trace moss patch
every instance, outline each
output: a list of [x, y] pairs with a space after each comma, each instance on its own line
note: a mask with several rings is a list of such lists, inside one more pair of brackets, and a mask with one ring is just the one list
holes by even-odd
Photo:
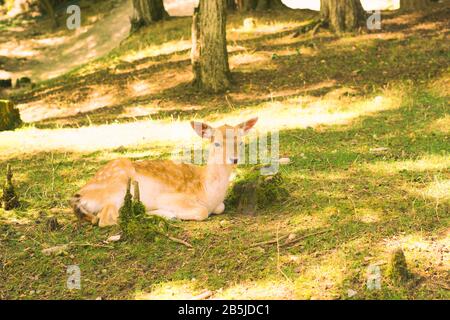
[[261, 210], [269, 207], [275, 204], [280, 203], [287, 198], [288, 193], [285, 187], [285, 183], [281, 171], [273, 175], [262, 175], [259, 169], [255, 169], [238, 176], [233, 186], [225, 202], [225, 203], [228, 208], [232, 208], [237, 212], [247, 214], [255, 214], [257, 210]]
[[404, 253], [402, 249], [396, 249], [391, 255], [391, 256], [387, 271], [388, 275], [394, 283], [399, 284], [404, 283], [411, 279], [411, 275], [408, 269]]
[[155, 240], [157, 236], [165, 233], [168, 228], [168, 224], [165, 219], [158, 216], [147, 216], [145, 207], [140, 200], [139, 186], [137, 182], [134, 182], [134, 198], [130, 192], [131, 186], [131, 179], [128, 183], [127, 191], [124, 199], [124, 203], [119, 212], [119, 223], [123, 233], [123, 236], [128, 240]]

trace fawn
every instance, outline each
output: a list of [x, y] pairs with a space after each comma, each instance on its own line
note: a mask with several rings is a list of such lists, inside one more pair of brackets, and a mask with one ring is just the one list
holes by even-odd
[[239, 147], [243, 144], [242, 137], [257, 123], [257, 118], [253, 118], [236, 126], [225, 125], [215, 128], [204, 123], [191, 121], [191, 126], [199, 136], [210, 140], [208, 158], [206, 166], [199, 166], [183, 163], [178, 163], [168, 160], [144, 160], [133, 162], [128, 159], [118, 159], [110, 162], [96, 173], [94, 177], [72, 198], [71, 204], [77, 216], [101, 227], [117, 224], [119, 214], [119, 210], [123, 203], [128, 180], [138, 181], [140, 189], [140, 198], [147, 210], [148, 214], [154, 214], [171, 219], [192, 220], [200, 221], [206, 219], [211, 214], [220, 214], [224, 212], [225, 207], [223, 202], [228, 188], [230, 176], [239, 159]]

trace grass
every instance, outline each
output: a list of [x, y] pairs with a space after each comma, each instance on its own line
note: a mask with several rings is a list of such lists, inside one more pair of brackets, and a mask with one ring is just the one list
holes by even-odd
[[[236, 64], [233, 69], [234, 85], [224, 96], [197, 95], [183, 82], [154, 78], [155, 72], [187, 72], [188, 62], [171, 61], [173, 56], [186, 60], [187, 52], [161, 56], [157, 49], [167, 41], [188, 41], [189, 19], [177, 19], [156, 27], [170, 32], [142, 32], [149, 36], [140, 44], [133, 38], [111, 53], [60, 78], [43, 83], [32, 91], [15, 96], [26, 112], [28, 103], [40, 100], [45, 107], [48, 99], [61, 100], [69, 110], [71, 94], [88, 86], [110, 85], [116, 93], [127, 80], [104, 69], [125, 57], [145, 52], [145, 56], [130, 62], [128, 75], [157, 87], [153, 93], [134, 98], [124, 95], [127, 103], [156, 108], [158, 113], [150, 115], [154, 124], [169, 128], [195, 117], [211, 121], [223, 120], [234, 121], [256, 114], [260, 116], [259, 130], [280, 130], [280, 154], [292, 161], [280, 167], [289, 196], [288, 200], [260, 209], [254, 217], [231, 210], [202, 222], [173, 222], [172, 235], [191, 242], [193, 250], [161, 237], [154, 242], [103, 242], [120, 231], [115, 227], [103, 229], [79, 223], [67, 209], [67, 200], [102, 165], [119, 155], [136, 158], [168, 158], [176, 140], [150, 136], [138, 144], [120, 140], [124, 126], [140, 128], [140, 123], [148, 121], [148, 116], [126, 118], [126, 108], [112, 105], [86, 113], [64, 118], [50, 118], [27, 125], [34, 127], [3, 135], [12, 145], [0, 140], [0, 173], [11, 163], [23, 207], [10, 212], [0, 211], [0, 298], [79, 299], [143, 299], [191, 297], [209, 288], [217, 298], [346, 299], [448, 299], [450, 173], [448, 128], [448, 41], [440, 35], [447, 32], [438, 11], [432, 11], [409, 23], [419, 24], [421, 20], [438, 22], [433, 30], [411, 31], [408, 25], [388, 27], [378, 34], [347, 35], [339, 39], [323, 31], [315, 39], [305, 35], [293, 40], [287, 36], [298, 12], [279, 13], [276, 18], [259, 18], [267, 24], [287, 21], [288, 28], [271, 34], [253, 32], [236, 40], [237, 45], [246, 48], [235, 54], [260, 59], [254, 64]], [[390, 252], [399, 247], [403, 249], [414, 280], [401, 285], [395, 284], [385, 275]], [[77, 146], [91, 141], [89, 136], [80, 134], [86, 127], [101, 133], [102, 125], [115, 127], [118, 145], [100, 144], [82, 152]], [[66, 270], [72, 264], [81, 268], [81, 290], [68, 290]], [[367, 290], [367, 270], [370, 265], [380, 266], [381, 290]], [[284, 242], [255, 246], [259, 242], [285, 237], [290, 234], [304, 236], [297, 246], [285, 246]], [[11, 150], [27, 138], [30, 129], [40, 146], [26, 149], [19, 155]], [[73, 126], [79, 126], [65, 150], [52, 140]], [[69, 243], [66, 252], [56, 256], [44, 256], [41, 249]], [[50, 232], [44, 218], [55, 215], [62, 227]], [[230, 18], [230, 29], [237, 29], [240, 16]], [[139, 65], [151, 61], [158, 67], [146, 66], [139, 70]], [[238, 171], [245, 173], [252, 167], [243, 165]], [[167, 81], [174, 87], [157, 89]], [[387, 14], [388, 19], [396, 19], [398, 14]], [[311, 17], [304, 16], [299, 25]]]

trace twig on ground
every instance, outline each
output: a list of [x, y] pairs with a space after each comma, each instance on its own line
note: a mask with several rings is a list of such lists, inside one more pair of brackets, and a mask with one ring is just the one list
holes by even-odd
[[74, 246], [89, 247], [101, 247], [113, 249], [115, 247], [113, 246], [103, 244], [99, 244], [83, 243], [69, 243], [69, 246]]
[[[328, 229], [324, 230], [309, 234], [299, 237], [297, 237], [281, 245], [284, 247], [309, 237], [321, 234], [331, 231], [331, 229]], [[278, 238], [279, 239], [276, 238], [272, 240], [261, 242], [256, 243], [250, 246], [252, 248], [254, 247], [266, 245], [273, 244], [277, 243], [277, 241], [282, 241], [288, 238], [290, 236], [288, 235], [284, 235]]]
[[297, 245], [292, 246], [292, 245], [297, 243], [300, 241], [312, 236], [314, 236], [326, 233], [331, 231], [333, 229], [328, 229], [320, 231], [313, 233], [307, 234], [300, 237], [297, 237], [283, 244], [283, 247], [293, 247]]
[[[251, 248], [254, 247], [260, 246], [264, 245], [273, 244], [277, 242], [277, 239], [275, 239], [273, 240], [265, 241], [256, 243], [250, 246]], [[288, 235], [283, 235], [285, 236], [281, 236], [278, 240], [282, 241], [283, 240], [288, 238], [290, 236]]]
[[277, 255], [277, 268], [278, 272], [279, 272], [285, 277], [287, 281], [292, 283], [292, 280], [285, 274], [281, 268], [280, 259], [280, 252], [279, 235], [279, 225], [278, 223], [276, 234]]
[[167, 238], [172, 241], [183, 245], [190, 248], [193, 248], [193, 246], [189, 243], [183, 240], [170, 236], [166, 234], [160, 234], [166, 237]]

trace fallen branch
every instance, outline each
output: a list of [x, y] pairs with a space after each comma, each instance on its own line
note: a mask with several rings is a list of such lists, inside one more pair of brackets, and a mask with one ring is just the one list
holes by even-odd
[[90, 247], [100, 247], [113, 249], [115, 247], [108, 245], [104, 244], [100, 244], [82, 243], [69, 243], [69, 246], [73, 246]]
[[189, 243], [183, 240], [170, 236], [166, 234], [160, 234], [166, 237], [167, 238], [172, 241], [183, 245], [190, 248], [193, 248], [193, 246]]
[[[309, 237], [329, 232], [332, 229], [326, 229], [328, 230], [324, 230], [309, 234], [300, 237], [296, 237], [293, 239], [288, 241], [280, 246], [285, 247], [295, 243]], [[290, 235], [284, 235], [278, 238], [279, 239], [276, 238], [272, 240], [261, 242], [256, 243], [250, 246], [251, 248], [264, 245], [275, 244], [280, 241], [287, 239]]]
[[313, 233], [307, 234], [298, 238], [297, 237], [291, 240], [290, 241], [283, 244], [283, 247], [287, 247], [289, 246], [293, 247], [298, 245], [291, 246], [293, 245], [291, 244], [295, 244], [302, 240], [306, 239], [306, 238], [322, 234], [326, 233], [332, 230], [330, 229], [326, 229], [328, 230], [324, 230]]
[[283, 236], [282, 236], [277, 239], [266, 241], [256, 243], [250, 246], [251, 248], [254, 247], [265, 245], [278, 243], [276, 242], [278, 241], [288, 239], [289, 235], [285, 235]]

